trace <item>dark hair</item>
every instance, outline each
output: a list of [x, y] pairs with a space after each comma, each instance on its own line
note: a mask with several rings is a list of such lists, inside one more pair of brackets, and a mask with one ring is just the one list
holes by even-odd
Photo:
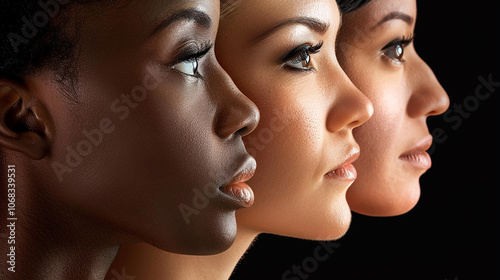
[[337, 0], [337, 3], [341, 12], [341, 13], [346, 14], [355, 10], [358, 9], [366, 4], [372, 0]]
[[67, 32], [63, 31], [65, 22], [63, 12], [69, 4], [69, 0], [0, 0], [0, 33], [2, 37], [0, 44], [0, 78], [6, 78], [18, 80], [25, 76], [33, 73], [41, 67], [47, 67], [59, 73], [57, 80], [63, 82], [68, 78], [71, 67], [72, 55], [75, 43], [76, 37], [70, 38]]

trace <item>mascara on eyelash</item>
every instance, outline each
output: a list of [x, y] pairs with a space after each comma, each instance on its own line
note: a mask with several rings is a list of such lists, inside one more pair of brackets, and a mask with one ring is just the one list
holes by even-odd
[[185, 61], [188, 61], [192, 59], [197, 59], [202, 57], [208, 53], [212, 48], [214, 43], [210, 42], [205, 42], [200, 46], [193, 44], [192, 44], [178, 53], [176, 61], [173, 62], [172, 65]]
[[323, 41], [322, 41], [317, 44], [313, 46], [310, 44], [303, 44], [299, 46], [296, 47], [280, 59], [280, 63], [283, 63], [299, 55], [304, 52], [308, 52], [309, 54], [313, 54], [318, 53], [321, 48], [323, 45]]
[[389, 48], [400, 44], [405, 46], [413, 42], [413, 41], [415, 37], [413, 33], [410, 34], [410, 35], [395, 39], [382, 48], [382, 50], [385, 50]]

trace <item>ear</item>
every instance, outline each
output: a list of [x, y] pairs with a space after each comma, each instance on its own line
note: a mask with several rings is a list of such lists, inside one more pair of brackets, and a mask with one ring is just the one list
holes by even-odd
[[12, 150], [20, 152], [32, 159], [37, 160], [43, 159], [49, 152], [50, 148], [50, 140], [52, 133], [51, 129], [52, 125], [51, 118], [43, 103], [39, 100], [22, 85], [10, 80], [0, 79], [0, 146]]

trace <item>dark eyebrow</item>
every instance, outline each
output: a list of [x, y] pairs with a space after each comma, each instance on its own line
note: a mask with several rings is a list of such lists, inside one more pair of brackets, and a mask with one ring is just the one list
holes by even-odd
[[159, 25], [154, 28], [150, 35], [151, 36], [175, 22], [182, 20], [193, 20], [199, 25], [207, 29], [212, 26], [212, 21], [209, 15], [202, 11], [198, 10], [195, 8], [189, 8], [187, 9], [179, 10], [166, 19], [162, 21]]
[[408, 24], [410, 25], [413, 23], [414, 19], [410, 16], [409, 15], [402, 12], [396, 11], [390, 13], [381, 19], [374, 27], [374, 28], [379, 26], [388, 21], [396, 19], [402, 20]]
[[256, 42], [263, 40], [268, 37], [273, 33], [287, 26], [296, 24], [300, 24], [304, 25], [308, 27], [312, 30], [318, 33], [323, 34], [327, 31], [329, 27], [329, 23], [326, 23], [317, 19], [309, 17], [299, 17], [295, 18], [292, 18], [279, 23], [268, 29], [256, 37], [251, 41]]

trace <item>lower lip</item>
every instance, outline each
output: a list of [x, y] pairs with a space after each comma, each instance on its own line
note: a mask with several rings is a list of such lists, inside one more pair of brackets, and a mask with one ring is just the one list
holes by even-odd
[[357, 177], [357, 172], [355, 168], [352, 164], [348, 164], [348, 165], [343, 166], [334, 170], [329, 172], [325, 175], [326, 177], [338, 180], [354, 181]]
[[427, 152], [423, 151], [424, 152], [412, 153], [414, 154], [405, 155], [398, 157], [402, 160], [410, 163], [417, 168], [426, 170], [430, 168], [432, 164], [432, 161], [430, 156]]
[[230, 197], [240, 205], [240, 206], [245, 207], [250, 207], [254, 202], [254, 194], [250, 186], [245, 183], [241, 182], [237, 183], [235, 183], [225, 186], [219, 188], [223, 193]]

